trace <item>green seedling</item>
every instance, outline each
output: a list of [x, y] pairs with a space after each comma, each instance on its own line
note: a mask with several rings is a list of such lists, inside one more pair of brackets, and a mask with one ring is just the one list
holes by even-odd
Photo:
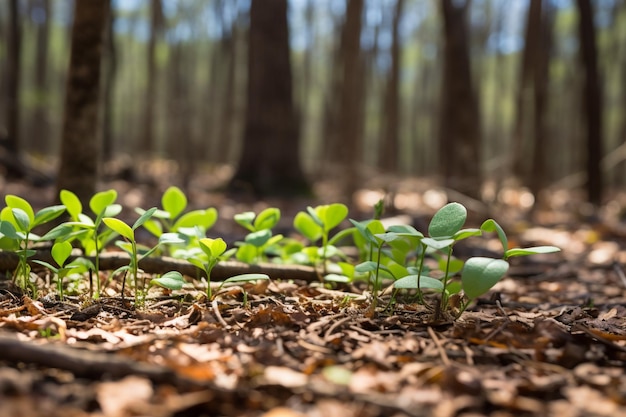
[[[95, 217], [94, 219], [83, 213], [83, 208], [79, 198], [72, 192], [68, 190], [61, 190], [59, 196], [62, 203], [66, 206], [71, 221], [61, 224], [43, 236], [50, 239], [59, 239], [78, 242], [85, 255], [94, 257], [93, 268], [89, 268], [89, 296], [99, 299], [101, 291], [100, 272], [100, 253], [115, 236], [114, 230], [107, 228], [101, 229], [103, 217], [116, 217], [122, 210], [122, 206], [115, 203], [117, 192], [112, 189], [94, 194], [89, 201], [89, 207]], [[94, 293], [92, 273], [96, 274], [96, 287]]]
[[39, 260], [33, 261], [47, 268], [55, 274], [57, 278], [57, 289], [60, 300], [64, 300], [64, 292], [63, 279], [71, 272], [77, 272], [76, 269], [84, 269], [85, 267], [89, 267], [89, 261], [78, 259], [70, 263], [66, 263], [72, 252], [72, 245], [67, 241], [59, 241], [54, 244], [51, 249], [51, 254], [58, 267], [46, 262]]
[[6, 206], [0, 212], [0, 249], [15, 251], [19, 259], [17, 267], [13, 274], [13, 282], [22, 289], [28, 289], [36, 295], [37, 289], [30, 277], [31, 269], [27, 259], [37, 252], [30, 247], [31, 243], [45, 240], [33, 233], [33, 229], [51, 221], [60, 216], [67, 209], [62, 205], [56, 205], [44, 208], [35, 213], [31, 205], [23, 198], [13, 195], [5, 195]]
[[[224, 285], [229, 284], [236, 284], [249, 282], [263, 280], [269, 280], [269, 276], [267, 274], [259, 273], [249, 273], [245, 274], [242, 274], [231, 277], [223, 281], [218, 288], [218, 293]], [[243, 305], [246, 309], [248, 305], [248, 294], [244, 288], [243, 293]]]
[[[161, 200], [162, 209], [156, 210], [151, 218], [144, 223], [143, 227], [156, 237], [159, 238], [165, 233], [178, 233], [185, 242], [187, 247], [197, 247], [197, 240], [205, 237], [208, 230], [214, 225], [218, 218], [218, 214], [216, 208], [210, 208], [203, 210], [196, 210], [185, 212], [189, 201], [181, 189], [172, 185], [163, 194]], [[172, 254], [176, 257], [189, 257], [184, 248], [182, 251]], [[141, 215], [146, 211], [142, 209], [135, 209]]]
[[166, 289], [171, 290], [181, 290], [184, 284], [184, 279], [181, 273], [177, 271], [169, 271], [161, 276], [150, 281], [150, 286], [159, 286]]
[[282, 234], [274, 235], [271, 229], [278, 224], [281, 214], [279, 208], [267, 208], [257, 215], [253, 212], [246, 212], [234, 215], [234, 221], [250, 232], [245, 237], [244, 242], [237, 242], [238, 248], [236, 254], [236, 258], [242, 262], [253, 263], [265, 260], [265, 253], [273, 246], [279, 243], [283, 238]]
[[191, 263], [202, 270], [206, 274], [207, 284], [207, 290], [206, 292], [208, 301], [212, 299], [211, 280], [211, 272], [220, 260], [224, 260], [232, 255], [233, 251], [227, 251], [227, 244], [223, 239], [219, 238], [215, 239], [207, 238], [203, 238], [198, 241], [202, 252], [197, 254], [194, 256], [186, 259]]
[[330, 231], [341, 224], [347, 218], [348, 212], [348, 208], [344, 204], [337, 203], [328, 205], [321, 205], [314, 208], [309, 206], [306, 212], [299, 212], [295, 217], [293, 223], [295, 229], [313, 244], [321, 239], [321, 246], [305, 248], [311, 260], [311, 263], [317, 267], [321, 264], [324, 276], [327, 271], [327, 260], [331, 257], [337, 255], [342, 255], [335, 245], [336, 243], [353, 234], [354, 229], [347, 229], [330, 238]]
[[143, 258], [148, 256], [157, 250], [158, 247], [163, 244], [178, 244], [184, 242], [175, 234], [167, 233], [162, 235], [159, 239], [158, 244], [145, 252], [140, 257], [135, 236], [135, 230], [144, 224], [154, 213], [157, 209], [153, 207], [142, 214], [131, 227], [121, 220], [116, 218], [106, 217], [102, 219], [105, 225], [120, 235], [124, 240], [116, 243], [119, 247], [128, 253], [130, 258], [129, 265], [122, 266], [112, 273], [113, 276], [123, 272], [124, 274], [121, 293], [123, 300], [127, 273], [130, 273], [134, 283], [135, 293], [135, 304], [139, 306], [143, 306], [145, 302], [145, 290], [143, 282], [140, 285], [138, 263]]

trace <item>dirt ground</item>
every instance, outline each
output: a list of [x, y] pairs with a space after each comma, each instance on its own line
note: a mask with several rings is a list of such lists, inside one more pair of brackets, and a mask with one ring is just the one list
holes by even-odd
[[[622, 266], [626, 259], [626, 236], [618, 221], [597, 220], [592, 224], [551, 209], [537, 224], [510, 221], [512, 239], [521, 246], [549, 244], [561, 247], [562, 253], [515, 260], [506, 278], [456, 321], [444, 316], [434, 321], [434, 297], [426, 308], [401, 299], [391, 308], [368, 315], [370, 300], [362, 283], [335, 288], [312, 281], [292, 278], [288, 271], [272, 273], [272, 280], [224, 288], [210, 303], [203, 296], [202, 283], [189, 276], [185, 291], [168, 294], [155, 290], [144, 309], [134, 309], [130, 300], [119, 298], [119, 282], [109, 285], [107, 296], [96, 302], [72, 295], [62, 302], [42, 291], [36, 299], [21, 293], [4, 274], [0, 280], [0, 416], [264, 416], [268, 417], [325, 416], [467, 416], [626, 416], [626, 278]], [[211, 196], [224, 214], [244, 208]], [[18, 190], [5, 185], [3, 194]], [[224, 233], [238, 233], [224, 225]], [[124, 197], [132, 201], [132, 189]], [[483, 239], [486, 249], [493, 242]], [[390, 300], [387, 293], [380, 304]]]

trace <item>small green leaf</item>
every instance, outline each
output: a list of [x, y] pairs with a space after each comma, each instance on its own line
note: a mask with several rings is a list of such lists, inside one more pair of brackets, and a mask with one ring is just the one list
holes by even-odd
[[387, 232], [392, 232], [398, 235], [408, 237], [414, 237], [421, 238], [425, 236], [413, 227], [409, 225], [393, 225], [388, 227]]
[[51, 250], [51, 254], [56, 263], [61, 267], [63, 267], [65, 263], [71, 254], [72, 250], [72, 245], [67, 241], [62, 241], [54, 244]]
[[242, 274], [231, 277], [225, 280], [224, 283], [230, 283], [247, 282], [259, 280], [269, 280], [269, 276], [265, 274], [259, 273], [249, 273], [245, 274]]
[[135, 222], [132, 227], [133, 230], [135, 230], [146, 222], [154, 213], [157, 209], [156, 207], [153, 207], [149, 209], [138, 218]]
[[23, 210], [19, 208], [12, 208], [11, 210], [18, 230], [24, 232], [29, 232], [31, 228], [31, 223], [28, 214]]
[[78, 216], [82, 211], [82, 204], [77, 196], [73, 192], [64, 189], [60, 191], [59, 195], [61, 203], [66, 207], [68, 212], [70, 216], [73, 220], [78, 221]]
[[162, 197], [162, 205], [163, 209], [169, 213], [171, 219], [176, 219], [185, 209], [188, 203], [187, 198], [181, 189], [175, 186], [170, 186], [164, 193]]
[[280, 219], [281, 214], [279, 208], [267, 208], [258, 214], [258, 215], [254, 221], [254, 227], [256, 231], [271, 229], [276, 226]]
[[[99, 192], [94, 195], [90, 200], [89, 205], [93, 213], [97, 216], [102, 213], [103, 213], [106, 208], [114, 203], [117, 197], [117, 191], [110, 189], [110, 190]], [[107, 214], [108, 217], [112, 217], [116, 215], [111, 215]]]
[[51, 271], [56, 274], [58, 274], [59, 270], [60, 269], [47, 262], [39, 260], [33, 260], [33, 262], [43, 266]]
[[521, 248], [514, 248], [510, 249], [505, 252], [505, 258], [507, 259], [511, 257], [520, 256], [524, 256], [536, 254], [545, 254], [559, 252], [560, 248], [553, 246], [535, 246], [537, 247]]
[[198, 226], [202, 227], [205, 232], [213, 226], [217, 220], [218, 216], [218, 211], [214, 208], [209, 208], [205, 210], [196, 210], [183, 214], [174, 224], [172, 230], [177, 232], [181, 228], [186, 228]]
[[12, 209], [17, 208], [23, 210], [26, 214], [28, 218], [28, 224], [32, 224], [35, 218], [34, 211], [30, 203], [24, 199], [20, 197], [13, 195], [5, 195], [5, 201], [7, 206]]
[[336, 273], [331, 273], [329, 274], [328, 274], [323, 277], [325, 281], [329, 282], [344, 283], [348, 283], [352, 281], [352, 278], [349, 277], [345, 275], [335, 274]]
[[15, 227], [11, 222], [7, 221], [0, 221], [0, 234], [1, 234], [10, 239], [17, 240], [18, 240], [22, 238], [18, 233]]
[[121, 213], [123, 206], [120, 204], [112, 204], [108, 206], [107, 206], [102, 213], [102, 217], [114, 217]]
[[143, 227], [154, 236], [158, 238], [163, 234], [163, 227], [161, 223], [160, 222], [153, 219], [149, 219], [144, 222]]
[[[409, 275], [399, 279], [394, 282], [394, 288], [399, 289], [418, 289], [418, 275]], [[431, 289], [436, 290], [440, 292], [443, 290], [443, 283], [437, 279], [430, 277], [422, 275], [419, 279], [419, 289]]]
[[324, 225], [324, 230], [329, 231], [340, 224], [344, 220], [345, 220], [348, 214], [348, 209], [346, 205], [339, 203], [335, 203], [329, 205], [321, 206], [316, 210], [318, 214]]
[[489, 219], [484, 221], [480, 228], [486, 232], [496, 232], [502, 245], [504, 253], [508, 250], [508, 240], [505, 232], [501, 226], [493, 219]]
[[189, 240], [185, 239], [184, 235], [177, 233], [167, 232], [169, 233], [163, 233], [159, 238], [159, 244], [187, 244]]
[[458, 203], [449, 203], [437, 211], [431, 220], [428, 229], [430, 237], [437, 239], [445, 239], [450, 238], [461, 229], [465, 222], [467, 217], [467, 211], [465, 207]]
[[300, 212], [295, 215], [294, 221], [294, 228], [307, 239], [312, 242], [314, 242], [321, 238], [322, 234], [322, 229], [315, 221], [310, 215], [304, 212]]
[[213, 239], [209, 238], [204, 238], [199, 240], [199, 243], [204, 252], [211, 258], [217, 258], [223, 254], [227, 248], [227, 244], [225, 242], [222, 238]]
[[134, 230], [129, 226], [121, 220], [116, 218], [112, 218], [106, 217], [108, 218], [103, 218], [103, 221], [107, 227], [108, 227], [123, 237], [131, 241], [134, 241]]
[[423, 238], [421, 242], [431, 248], [440, 250], [449, 247], [455, 243], [455, 240], [451, 238], [438, 240], [431, 238]]
[[48, 222], [58, 217], [67, 210], [64, 205], [55, 205], [53, 206], [45, 207], [36, 213], [34, 219], [32, 226], [33, 228], [37, 226]]
[[372, 272], [377, 270], [378, 269], [378, 265], [376, 262], [372, 261], [365, 261], [355, 266], [355, 272], [361, 273]]
[[461, 278], [463, 289], [469, 299], [474, 299], [486, 293], [505, 275], [509, 267], [509, 263], [501, 259], [496, 259], [481, 257], [474, 257], [467, 260], [463, 268]]
[[459, 241], [470, 237], [482, 235], [482, 231], [479, 229], [473, 228], [469, 228], [467, 229], [462, 229], [455, 233], [452, 237], [455, 241]]
[[183, 286], [185, 281], [181, 273], [177, 271], [170, 271], [159, 277], [151, 280], [150, 283], [151, 286], [155, 285], [172, 290], [180, 290]]
[[248, 263], [253, 263], [255, 260], [257, 255], [257, 251], [256, 247], [250, 244], [244, 244], [237, 248], [236, 259], [243, 262]]
[[256, 231], [252, 223], [253, 222], [255, 217], [255, 213], [253, 212], [243, 212], [245, 213], [241, 213], [234, 215], [234, 220], [239, 224], [248, 230], [252, 232]]
[[[384, 233], [384, 228], [381, 222], [377, 220], [358, 222], [352, 219], [348, 220], [355, 226], [359, 233], [365, 240], [367, 242], [377, 245], [379, 244], [378, 240], [375, 235], [375, 233]], [[380, 227], [377, 226], [380, 225]]]
[[266, 229], [262, 230], [252, 233], [248, 234], [245, 238], [245, 242], [251, 244], [257, 248], [262, 246], [266, 244], [272, 236], [271, 230]]

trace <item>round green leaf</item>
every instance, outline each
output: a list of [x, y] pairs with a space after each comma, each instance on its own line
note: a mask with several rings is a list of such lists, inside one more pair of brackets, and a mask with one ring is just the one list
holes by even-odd
[[438, 240], [431, 238], [423, 238], [421, 242], [431, 248], [440, 250], [448, 247], [455, 243], [455, 240], [451, 238]]
[[253, 233], [248, 234], [245, 238], [245, 242], [251, 244], [257, 248], [262, 246], [266, 244], [272, 236], [272, 232], [266, 228], [265, 230], [261, 230]]
[[181, 273], [177, 271], [169, 271], [161, 276], [150, 281], [150, 285], [156, 285], [172, 290], [180, 290], [183, 286], [185, 281]]
[[469, 299], [474, 299], [486, 293], [505, 275], [509, 267], [508, 262], [500, 259], [496, 259], [481, 257], [473, 257], [466, 261], [462, 271], [461, 278], [463, 289]]
[[310, 241], [314, 242], [321, 238], [322, 234], [322, 230], [321, 228], [310, 215], [304, 212], [300, 212], [295, 215], [294, 221], [294, 228], [301, 234]]
[[170, 186], [164, 193], [162, 197], [162, 205], [163, 209], [169, 213], [171, 219], [177, 218], [184, 210], [187, 206], [188, 201], [185, 195], [182, 190], [175, 186]]
[[254, 227], [256, 231], [274, 228], [280, 219], [281, 214], [279, 208], [268, 208], [259, 213], [254, 222]]
[[[89, 205], [92, 211], [96, 216], [104, 212], [105, 209], [110, 205], [114, 203], [117, 197], [117, 191], [110, 189], [110, 190], [99, 192], [94, 195], [90, 200]], [[107, 216], [112, 217], [111, 214]]]
[[35, 218], [34, 211], [30, 203], [24, 199], [20, 197], [13, 195], [5, 195], [5, 201], [7, 206], [12, 209], [20, 209], [27, 215], [28, 219], [28, 224], [32, 224]]
[[[418, 275], [409, 275], [394, 281], [394, 287], [397, 289], [418, 289]], [[419, 289], [431, 289], [439, 291], [443, 291], [443, 283], [437, 279], [431, 277], [425, 276], [421, 276], [419, 279]]]
[[461, 229], [465, 222], [467, 217], [467, 211], [465, 207], [458, 203], [449, 203], [437, 211], [430, 222], [428, 229], [430, 237], [437, 239], [441, 239], [450, 238]]
[[72, 245], [67, 241], [62, 241], [54, 244], [51, 250], [51, 254], [56, 263], [61, 267], [63, 267], [68, 258], [71, 254], [72, 250]]
[[183, 214], [175, 223], [172, 229], [174, 231], [179, 231], [180, 228], [186, 228], [198, 226], [202, 227], [205, 232], [213, 226], [217, 220], [218, 216], [218, 211], [214, 208], [209, 208], [205, 210], [196, 210]]
[[346, 205], [339, 203], [332, 204], [323, 206], [319, 206], [316, 210], [317, 213], [324, 225], [324, 229], [328, 231], [339, 225], [346, 218], [348, 214], [348, 209]]
[[72, 219], [78, 221], [78, 216], [82, 211], [82, 204], [77, 196], [72, 192], [68, 190], [62, 189], [59, 195], [61, 203], [65, 206], [69, 214]]

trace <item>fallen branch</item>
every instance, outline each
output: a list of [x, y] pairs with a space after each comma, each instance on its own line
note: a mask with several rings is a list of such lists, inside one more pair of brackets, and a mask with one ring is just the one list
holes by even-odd
[[[211, 274], [212, 281], [222, 281], [236, 275], [251, 273], [265, 273], [272, 279], [293, 280], [300, 280], [310, 282], [319, 281], [319, 276], [313, 267], [298, 265], [284, 265], [268, 263], [250, 264], [234, 261], [223, 261], [216, 265]], [[149, 257], [141, 260], [138, 266], [147, 273], [162, 274], [174, 270], [178, 271], [184, 275], [192, 277], [199, 277], [204, 275], [203, 271], [186, 261], [167, 257]], [[103, 253], [99, 260], [100, 269], [111, 271], [128, 264], [130, 259], [126, 253], [120, 252]], [[0, 271], [14, 271], [17, 267], [19, 260], [14, 252], [0, 251]], [[54, 264], [49, 250], [38, 250], [35, 255], [31, 257], [28, 261], [39, 260]], [[85, 257], [93, 262], [95, 261], [93, 257]], [[74, 256], [69, 259], [74, 259], [78, 256]]]

